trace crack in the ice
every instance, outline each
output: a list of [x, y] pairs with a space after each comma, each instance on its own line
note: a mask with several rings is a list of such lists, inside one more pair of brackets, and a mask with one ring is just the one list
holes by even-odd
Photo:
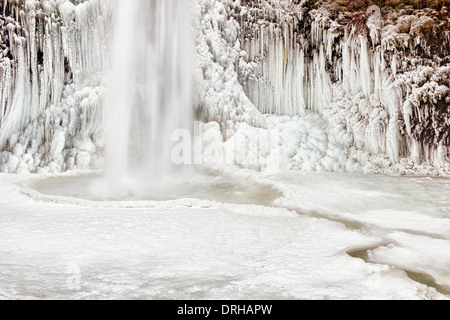
[[351, 230], [355, 230], [364, 231], [368, 229], [368, 226], [361, 222], [356, 220], [346, 219], [338, 217], [333, 217], [327, 214], [322, 214], [314, 210], [309, 210], [301, 211], [300, 209], [287, 206], [273, 206], [276, 208], [281, 208], [289, 210], [295, 212], [300, 215], [304, 216], [305, 215], [309, 217], [326, 220], [339, 223], [343, 225], [347, 228]]
[[[415, 271], [392, 264], [381, 263], [371, 259], [368, 253], [382, 247], [386, 247], [395, 243], [387, 241], [382, 242], [374, 245], [351, 249], [346, 252], [350, 257], [361, 259], [366, 263], [375, 264], [386, 265], [402, 271], [412, 280], [416, 282], [427, 286], [433, 288], [438, 292], [442, 294], [450, 297], [450, 286], [439, 284], [435, 278], [428, 273]], [[328, 220], [342, 224], [347, 228], [351, 230], [356, 230], [363, 231], [368, 229], [368, 226], [361, 222], [354, 220], [331, 217], [325, 214], [321, 214], [315, 211], [307, 211], [303, 212], [298, 209], [290, 208], [286, 208], [302, 215], [307, 215], [311, 217]], [[436, 239], [441, 239], [446, 240], [446, 238], [435, 234], [423, 232], [422, 233], [412, 230], [402, 229], [401, 231], [416, 235], [425, 236]]]
[[423, 236], [438, 240], [450, 240], [450, 238], [447, 236], [429, 232], [420, 231], [408, 229], [396, 229], [397, 231], [402, 232], [416, 236]]
[[385, 265], [402, 271], [412, 280], [416, 282], [435, 289], [438, 292], [449, 297], [450, 297], [450, 286], [439, 284], [435, 278], [428, 273], [415, 271], [396, 265], [378, 262], [370, 258], [369, 252], [377, 249], [383, 247], [389, 246], [393, 242], [387, 242], [387, 241], [378, 244], [349, 250], [346, 252], [350, 257], [355, 258], [362, 259], [365, 263], [374, 264]]

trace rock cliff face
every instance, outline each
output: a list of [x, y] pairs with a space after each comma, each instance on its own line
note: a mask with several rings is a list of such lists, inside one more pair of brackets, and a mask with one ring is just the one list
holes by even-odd
[[[196, 0], [194, 22], [198, 57], [195, 75], [195, 106], [204, 122], [214, 121], [225, 139], [232, 140], [235, 135], [251, 136], [266, 131], [279, 132], [283, 169], [380, 173], [431, 174], [450, 175], [450, 53], [449, 1], [326, 1], [261, 0], [257, 1]], [[110, 28], [114, 15], [112, 2], [96, 0], [84, 1], [28, 1], [3, 1], [0, 5], [1, 50], [0, 55], [0, 170], [4, 172], [58, 172], [74, 169], [101, 168], [103, 155], [102, 114], [109, 109], [105, 102], [111, 38]], [[264, 169], [271, 151], [257, 153], [261, 161], [251, 168]], [[247, 166], [235, 159], [234, 164]]]

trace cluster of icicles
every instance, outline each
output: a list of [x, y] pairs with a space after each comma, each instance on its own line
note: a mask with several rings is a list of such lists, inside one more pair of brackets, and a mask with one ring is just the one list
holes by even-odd
[[[420, 114], [420, 101], [414, 98], [414, 84], [405, 85], [397, 74], [399, 62], [396, 51], [380, 41], [381, 30], [372, 30], [370, 38], [350, 32], [341, 37], [342, 32], [334, 30], [319, 17], [312, 22], [309, 37], [305, 36], [306, 30], [301, 31], [298, 26], [300, 21], [297, 15], [275, 23], [264, 19], [243, 28], [252, 32], [242, 35], [242, 49], [248, 54], [248, 61], [255, 62], [253, 72], [244, 76], [244, 88], [249, 98], [261, 112], [278, 115], [303, 116], [308, 109], [317, 112], [329, 121], [331, 125], [341, 127], [343, 134], [351, 133], [353, 137], [352, 143], [360, 150], [366, 150], [373, 155], [385, 155], [394, 163], [406, 158], [417, 164], [421, 164], [426, 162], [444, 165], [449, 163], [450, 151], [443, 140], [437, 143], [428, 143], [418, 140], [412, 133], [413, 107], [416, 114]], [[448, 88], [441, 86], [432, 92], [439, 98], [448, 94]], [[248, 23], [244, 18], [242, 24]]]
[[93, 143], [89, 136], [101, 130], [101, 114], [100, 74], [104, 73], [109, 64], [108, 51], [110, 46], [108, 34], [111, 12], [109, 1], [97, 0], [83, 1], [46, 1], [28, 0], [23, 3], [5, 0], [3, 7], [4, 20], [2, 20], [1, 32], [2, 42], [7, 38], [10, 55], [2, 54], [0, 62], [0, 91], [1, 95], [0, 132], [0, 150], [11, 150], [12, 154], [0, 154], [1, 171], [12, 172], [34, 171], [38, 167], [45, 167], [47, 171], [60, 171], [74, 168], [77, 162], [85, 162], [87, 153], [93, 153]]

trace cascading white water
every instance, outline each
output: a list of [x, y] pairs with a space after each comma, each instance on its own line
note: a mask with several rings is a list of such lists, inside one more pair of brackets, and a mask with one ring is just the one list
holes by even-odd
[[170, 140], [175, 130], [182, 129], [191, 131], [193, 124], [193, 114], [191, 106], [193, 51], [189, 0], [135, 0], [131, 3], [124, 0], [116, 0], [115, 42], [113, 46], [112, 69], [112, 98], [106, 110], [107, 116], [106, 142], [109, 183], [115, 187], [119, 185], [125, 186], [129, 183], [158, 181], [178, 169], [171, 159], [171, 152], [176, 142]]

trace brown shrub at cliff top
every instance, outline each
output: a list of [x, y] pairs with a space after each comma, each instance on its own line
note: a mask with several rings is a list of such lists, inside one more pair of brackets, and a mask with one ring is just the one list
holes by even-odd
[[431, 8], [437, 9], [439, 10], [444, 6], [449, 6], [450, 4], [450, 0], [386, 0], [384, 1], [379, 1], [377, 2], [382, 2], [380, 6], [393, 7], [393, 8], [407, 6], [411, 6], [416, 9]]
[[400, 16], [397, 21], [396, 31], [399, 33], [408, 33], [410, 32], [412, 23], [417, 17], [413, 15], [407, 15], [403, 16]]
[[412, 20], [411, 24], [411, 28], [410, 30], [411, 34], [416, 35], [421, 35], [430, 36], [432, 31], [435, 26], [435, 23], [433, 19], [427, 16], [422, 16], [420, 17]]

